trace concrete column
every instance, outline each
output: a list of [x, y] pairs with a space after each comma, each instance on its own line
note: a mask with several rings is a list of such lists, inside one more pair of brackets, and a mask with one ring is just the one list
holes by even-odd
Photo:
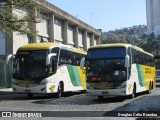
[[94, 46], [94, 33], [91, 34], [91, 38], [90, 45], [93, 46]]
[[98, 36], [97, 39], [96, 43], [97, 45], [101, 44], [100, 36]]
[[78, 37], [78, 26], [75, 26], [74, 29], [73, 33], [74, 32], [73, 34], [74, 44], [76, 48], [79, 48]]
[[13, 36], [13, 32], [11, 33], [12, 35], [11, 36], [13, 37], [9, 37], [9, 35], [4, 33], [0, 33], [5, 35], [1, 36], [5, 38], [5, 50], [6, 54], [5, 52], [6, 56], [10, 54], [16, 54], [12, 52], [14, 52], [13, 48], [14, 50], [15, 48], [13, 47], [15, 47], [13, 43], [14, 43]]
[[[36, 29], [36, 23], [35, 21], [34, 23], [33, 21], [32, 30], [35, 34], [37, 30]], [[35, 19], [36, 22], [36, 20], [37, 12], [37, 8], [35, 6], [35, 10], [33, 14], [32, 14], [34, 19]], [[37, 36], [33, 36], [33, 43], [36, 43], [37, 41]]]
[[49, 20], [48, 23], [49, 21], [48, 28], [49, 34], [48, 32], [49, 36], [49, 42], [55, 42], [54, 35], [54, 14], [52, 14], [49, 16]]
[[63, 43], [66, 45], [68, 45], [68, 36], [67, 32], [68, 28], [68, 22], [67, 21], [63, 21], [63, 29], [62, 27], [63, 31]]
[[83, 35], [83, 42], [84, 50], [87, 51], [88, 50], [87, 47], [88, 46], [87, 43], [87, 30], [84, 30]]

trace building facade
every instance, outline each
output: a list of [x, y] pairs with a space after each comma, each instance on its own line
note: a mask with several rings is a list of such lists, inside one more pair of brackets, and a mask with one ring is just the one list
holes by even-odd
[[147, 20], [147, 33], [150, 34], [154, 33], [155, 37], [160, 37], [160, 0], [146, 0], [146, 6]]
[[[23, 45], [30, 43], [38, 43], [43, 41], [48, 42], [56, 42], [61, 43], [75, 47], [86, 51], [89, 47], [100, 43], [101, 31], [96, 29], [80, 20], [66, 12], [57, 7], [45, 0], [34, 0], [37, 4], [38, 8], [35, 8], [35, 12], [33, 14], [37, 20], [38, 18], [40, 22], [34, 23], [33, 23], [32, 27], [32, 31], [37, 32], [37, 36], [31, 37], [26, 35], [22, 35], [17, 32], [13, 32], [12, 37], [13, 38], [9, 38], [5, 35], [1, 33], [0, 34], [0, 59], [4, 59], [7, 55], [11, 54], [15, 54], [18, 48]], [[27, 11], [14, 9], [12, 13], [23, 15]]]
[[[34, 7], [33, 17], [37, 22], [32, 24], [32, 31], [37, 33], [37, 36], [31, 37], [32, 36], [22, 35], [17, 32], [12, 32], [12, 37], [8, 37], [8, 36], [0, 32], [0, 88], [2, 88], [11, 87], [12, 83], [11, 67], [11, 63], [6, 64], [5, 60], [6, 60], [7, 56], [11, 54], [15, 54], [17, 50], [20, 46], [25, 45], [31, 43], [50, 42], [54, 42], [61, 43], [81, 49], [86, 51], [89, 47], [100, 43], [101, 31], [96, 29], [80, 20], [66, 12], [57, 7], [50, 3], [46, 0], [32, 0], [36, 3], [37, 7], [35, 9]], [[23, 15], [26, 15], [27, 11], [14, 8], [13, 7], [12, 12], [20, 17], [23, 17]]]

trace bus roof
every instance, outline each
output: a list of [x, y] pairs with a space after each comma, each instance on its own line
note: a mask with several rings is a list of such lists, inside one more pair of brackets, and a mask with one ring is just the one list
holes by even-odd
[[111, 44], [102, 44], [90, 47], [89, 49], [96, 49], [100, 48], [113, 47], [127, 47], [125, 48], [130, 47], [131, 47], [142, 52], [147, 54], [153, 57], [153, 55], [152, 54], [145, 51], [141, 48], [134, 45], [122, 43], [115, 43]]
[[19, 50], [45, 50], [50, 49], [54, 47], [60, 47], [68, 49], [67, 50], [82, 54], [88, 54], [84, 51], [79, 49], [69, 46], [59, 43], [30, 43], [32, 44], [28, 44], [20, 47]]
[[126, 47], [130, 44], [123, 44], [119, 43], [116, 43], [112, 44], [101, 44], [90, 47], [91, 49], [94, 48], [99, 48], [112, 47], [118, 47], [123, 46], [121, 47]]

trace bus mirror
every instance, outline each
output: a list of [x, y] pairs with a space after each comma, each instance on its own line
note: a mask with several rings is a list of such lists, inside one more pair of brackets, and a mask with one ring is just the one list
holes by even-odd
[[53, 57], [57, 55], [56, 53], [51, 53], [50, 55], [49, 53], [46, 59], [46, 65], [49, 65], [51, 61], [51, 57]]
[[80, 62], [80, 69], [83, 70], [84, 70], [85, 64], [85, 57], [83, 57]]
[[130, 59], [129, 55], [126, 55], [125, 60], [125, 67], [127, 67], [125, 68], [130, 67]]
[[15, 55], [11, 55], [13, 54], [9, 55], [6, 57], [6, 64], [10, 64], [9, 63], [13, 58], [15, 58]]

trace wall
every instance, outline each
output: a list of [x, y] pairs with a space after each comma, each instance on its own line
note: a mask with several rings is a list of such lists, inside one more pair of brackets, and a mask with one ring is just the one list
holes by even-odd
[[6, 46], [5, 39], [6, 41], [5, 36], [1, 31], [0, 33], [0, 55], [5, 55], [6, 53]]

